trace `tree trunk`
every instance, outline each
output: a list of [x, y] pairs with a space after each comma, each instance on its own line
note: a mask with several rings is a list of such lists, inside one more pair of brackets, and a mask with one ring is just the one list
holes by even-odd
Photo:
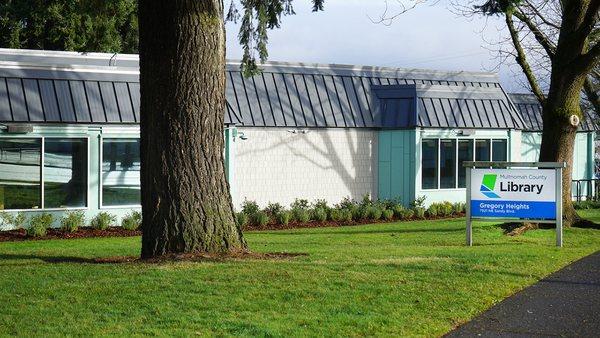
[[571, 193], [572, 179], [573, 153], [577, 127], [571, 124], [570, 117], [574, 114], [582, 120], [581, 101], [581, 94], [588, 71], [581, 63], [581, 55], [587, 51], [587, 35], [582, 33], [583, 29], [577, 29], [583, 24], [585, 9], [577, 2], [570, 2], [563, 12], [562, 21], [563, 25], [560, 31], [555, 53], [552, 59], [552, 67], [551, 80], [548, 95], [544, 103], [543, 112], [543, 133], [540, 154], [540, 161], [561, 162], [567, 162], [567, 167], [563, 172], [562, 182], [563, 186], [562, 194], [564, 226], [577, 225], [581, 220], [573, 206]]
[[550, 91], [543, 108], [543, 118], [544, 122], [541, 148], [540, 153], [540, 161], [545, 162], [566, 162], [567, 166], [563, 171], [562, 183], [563, 187], [562, 192], [563, 210], [564, 226], [570, 226], [575, 224], [580, 220], [574, 208], [571, 195], [573, 156], [574, 145], [577, 128], [571, 125], [569, 118], [572, 114], [581, 117], [581, 110], [579, 105], [580, 95], [580, 90], [572, 89], [565, 90], [559, 89], [555, 89]]
[[225, 177], [223, 152], [224, 148], [225, 74], [225, 42], [222, 0], [168, 0], [156, 1], [144, 0], [139, 2], [141, 110], [141, 148], [142, 232], [142, 259], [175, 253], [243, 251], [247, 247], [240, 228], [235, 222], [228, 182]]

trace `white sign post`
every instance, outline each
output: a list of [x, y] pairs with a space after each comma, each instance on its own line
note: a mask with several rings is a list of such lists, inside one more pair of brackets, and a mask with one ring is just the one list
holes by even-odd
[[519, 222], [556, 223], [556, 245], [562, 248], [562, 169], [566, 167], [565, 163], [543, 163], [489, 162], [465, 162], [467, 197], [466, 209], [467, 245], [472, 246], [472, 220], [477, 219], [501, 219]]

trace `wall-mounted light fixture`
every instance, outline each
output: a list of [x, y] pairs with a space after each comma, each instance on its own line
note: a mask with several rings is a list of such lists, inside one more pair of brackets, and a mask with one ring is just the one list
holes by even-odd
[[238, 131], [237, 134], [238, 137], [242, 140], [246, 140], [249, 138], [244, 134], [246, 133], [242, 132]]

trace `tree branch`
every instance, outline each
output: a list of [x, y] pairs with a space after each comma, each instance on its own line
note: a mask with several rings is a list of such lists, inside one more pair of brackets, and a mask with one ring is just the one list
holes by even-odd
[[556, 47], [554, 43], [534, 24], [526, 14], [525, 15], [519, 7], [513, 11], [513, 15], [526, 25], [533, 34], [536, 40], [543, 47], [551, 60], [554, 56], [556, 51]]
[[514, 24], [511, 13], [505, 13], [505, 19], [513, 44], [517, 53], [516, 61], [520, 66], [525, 74], [529, 84], [533, 93], [537, 98], [539, 102], [543, 105], [545, 101], [545, 96], [542, 91], [534, 74], [528, 62], [523, 48], [519, 39], [519, 36]]
[[577, 65], [588, 72], [595, 66], [597, 65], [600, 60], [600, 42], [597, 43], [584, 54], [578, 57], [575, 63]]
[[538, 10], [536, 6], [532, 4], [529, 0], [525, 0], [525, 4], [526, 3], [528, 8], [530, 8], [537, 17], [545, 24], [555, 29], [560, 30], [560, 25], [550, 21]]
[[600, 116], [600, 96], [599, 96], [597, 91], [594, 89], [594, 85], [589, 76], [587, 76], [584, 85], [584, 92], [588, 100], [592, 104], [597, 115]]

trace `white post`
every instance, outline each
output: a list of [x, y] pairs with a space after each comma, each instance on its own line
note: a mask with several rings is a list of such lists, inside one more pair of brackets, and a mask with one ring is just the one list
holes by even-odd
[[471, 209], [471, 172], [472, 168], [470, 167], [465, 168], [466, 172], [466, 210], [466, 242], [467, 246], [472, 246], [472, 232]]
[[563, 206], [562, 195], [562, 168], [555, 169], [556, 178], [556, 201], [557, 199], [556, 206], [556, 247], [563, 247], [563, 223], [562, 210]]

